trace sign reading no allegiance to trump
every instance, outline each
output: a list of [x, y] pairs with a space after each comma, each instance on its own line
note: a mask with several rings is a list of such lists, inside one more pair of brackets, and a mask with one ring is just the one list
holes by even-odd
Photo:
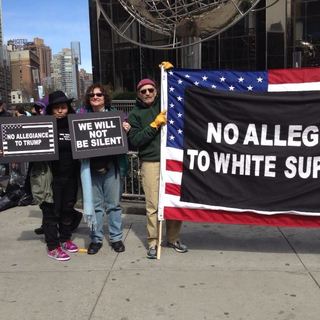
[[0, 159], [0, 163], [35, 161], [54, 160], [58, 159], [58, 154], [56, 132], [56, 119], [52, 116], [30, 117], [23, 116], [10, 118], [11, 117], [0, 118], [0, 130], [1, 134], [0, 145], [1, 154]]

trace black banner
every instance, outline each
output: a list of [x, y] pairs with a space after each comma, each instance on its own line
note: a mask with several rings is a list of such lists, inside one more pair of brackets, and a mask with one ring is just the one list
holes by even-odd
[[73, 158], [78, 159], [88, 158], [106, 155], [124, 154], [128, 152], [127, 136], [122, 127], [124, 116], [123, 112], [117, 111], [110, 112], [104, 112], [68, 115], [68, 117], [71, 137]]
[[58, 159], [58, 155], [56, 131], [56, 119], [52, 116], [31, 117], [23, 116], [21, 117], [4, 117], [0, 118], [0, 128], [1, 136], [0, 147], [2, 154], [0, 157], [0, 163], [32, 161], [54, 160]]
[[261, 212], [320, 212], [320, 143], [319, 139], [320, 125], [320, 94], [316, 92], [271, 93], [253, 94], [226, 92], [190, 87], [185, 95], [184, 148], [183, 171], [181, 189], [181, 201], [205, 204], [222, 208], [228, 208]]

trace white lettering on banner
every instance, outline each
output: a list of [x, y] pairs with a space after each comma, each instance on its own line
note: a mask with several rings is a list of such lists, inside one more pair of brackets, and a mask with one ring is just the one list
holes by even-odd
[[247, 128], [247, 130], [243, 144], [246, 145], [248, 145], [250, 142], [254, 144], [252, 145], [259, 145], [259, 141], [255, 124], [249, 124]]
[[[270, 146], [275, 146], [301, 147], [302, 145], [308, 147], [313, 147], [319, 144], [319, 129], [317, 126], [313, 125], [308, 126], [303, 129], [303, 125], [289, 125], [287, 130], [281, 128], [281, 125], [275, 125], [269, 126], [266, 124], [261, 124], [260, 132], [257, 129], [257, 124], [250, 123], [247, 127], [246, 132], [244, 136], [243, 145]], [[225, 143], [229, 145], [233, 145], [237, 143], [239, 139], [239, 129], [237, 125], [233, 123], [229, 123], [223, 126], [221, 122], [215, 123], [209, 122], [207, 128], [207, 132], [206, 143]]]
[[94, 140], [94, 139], [89, 142], [91, 142], [91, 146], [94, 147], [101, 146], [118, 145], [121, 143], [121, 137], [109, 137], [111, 138], [98, 139]]
[[76, 143], [77, 148], [79, 149], [84, 148], [88, 148], [89, 144], [88, 140], [77, 140]]
[[233, 175], [249, 175], [260, 176], [262, 170], [263, 176], [268, 177], [275, 177], [276, 175], [275, 169], [276, 165], [276, 156], [252, 155], [244, 154], [236, 155], [238, 154], [221, 153], [213, 152], [214, 158], [215, 170], [216, 174], [221, 172], [225, 174], [230, 173]]
[[192, 149], [188, 149], [187, 151], [187, 155], [191, 156], [190, 157], [189, 169], [192, 170], [194, 169], [195, 157], [196, 156], [198, 155], [199, 151], [197, 150]]
[[95, 122], [94, 124], [96, 129], [105, 129], [116, 128], [116, 127], [113, 122], [112, 120], [105, 120], [107, 121]]
[[[224, 141], [228, 144], [232, 145], [236, 143], [237, 143], [239, 136], [239, 130], [236, 124], [230, 123], [229, 123], [224, 127], [223, 131], [223, 135]], [[208, 123], [207, 140], [208, 143], [212, 143], [212, 139], [213, 137], [216, 143], [221, 143], [222, 137], [222, 125], [221, 123], [217, 123], [217, 128], [214, 127], [213, 123]]]
[[41, 132], [39, 133], [17, 133], [16, 135], [16, 139], [29, 139], [44, 138], [48, 138], [49, 136], [48, 132]]
[[289, 170], [285, 170], [284, 173], [287, 178], [291, 179], [297, 176], [297, 174], [300, 178], [305, 179], [311, 177], [314, 179], [318, 179], [319, 175], [320, 167], [320, 156], [310, 157], [301, 157], [303, 156], [297, 157], [291, 156], [286, 159], [286, 168]]
[[210, 165], [210, 157], [208, 152], [203, 150], [199, 152], [198, 150], [187, 149], [187, 154], [191, 156], [190, 161], [189, 167], [192, 171], [194, 169], [195, 161], [196, 156], [197, 158], [197, 166], [199, 169], [199, 170], [203, 172], [208, 170]]
[[78, 127], [80, 131], [83, 131], [92, 130], [92, 123], [87, 122], [85, 123], [80, 123], [82, 122], [78, 123]]
[[[270, 155], [266, 156], [262, 155], [237, 154], [223, 153], [213, 152], [214, 168], [216, 173], [228, 174], [237, 175], [244, 175], [248, 176], [253, 175], [255, 176], [276, 177], [276, 171], [275, 173], [276, 163], [276, 156]], [[200, 151], [192, 149], [188, 149], [187, 154], [190, 158], [189, 169], [194, 171], [195, 167], [203, 172], [208, 170], [210, 166], [210, 157], [208, 152], [204, 150]]]
[[6, 136], [6, 140], [14, 140], [15, 138], [15, 134], [7, 134]]
[[95, 138], [99, 138], [108, 136], [107, 135], [107, 131], [109, 130], [105, 129], [104, 130], [90, 131], [89, 134], [90, 139]]
[[42, 140], [38, 139], [39, 140], [24, 140], [23, 142], [25, 146], [34, 145], [40, 145]]

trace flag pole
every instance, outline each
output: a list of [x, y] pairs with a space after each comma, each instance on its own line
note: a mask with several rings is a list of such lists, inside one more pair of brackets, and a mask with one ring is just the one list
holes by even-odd
[[[165, 188], [165, 183], [163, 179], [163, 173], [165, 170], [165, 158], [166, 134], [167, 134], [166, 130], [166, 126], [161, 126], [161, 132], [160, 161], [160, 177], [159, 186], [158, 217], [158, 234], [157, 259], [160, 259], [161, 253], [162, 232], [162, 228], [164, 217], [164, 209], [163, 196]], [[161, 71], [161, 111], [167, 110], [167, 73], [162, 65], [160, 65]]]
[[161, 251], [162, 235], [162, 228], [163, 220], [160, 220], [158, 223], [158, 237], [157, 254], [157, 259], [160, 260], [161, 255]]

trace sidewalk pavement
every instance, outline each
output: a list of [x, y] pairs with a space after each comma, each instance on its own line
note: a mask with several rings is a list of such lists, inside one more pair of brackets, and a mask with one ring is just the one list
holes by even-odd
[[[52, 319], [83, 320], [148, 320], [179, 319], [236, 320], [320, 320], [320, 230], [314, 229], [282, 228], [230, 225], [183, 223], [182, 239], [188, 244], [190, 251], [184, 254], [175, 253], [173, 249], [163, 248], [160, 260], [150, 260], [146, 259], [145, 236], [145, 219], [144, 215], [128, 214], [124, 215], [124, 241], [127, 249], [124, 253], [116, 254], [105, 241], [103, 247], [97, 255], [91, 256], [84, 253], [73, 254], [70, 261], [60, 262], [47, 258], [43, 236], [36, 236], [32, 230], [41, 224], [41, 215], [37, 206], [14, 207], [0, 213], [0, 320], [48, 320]], [[82, 248], [88, 245], [88, 228], [83, 222], [73, 240]]]

